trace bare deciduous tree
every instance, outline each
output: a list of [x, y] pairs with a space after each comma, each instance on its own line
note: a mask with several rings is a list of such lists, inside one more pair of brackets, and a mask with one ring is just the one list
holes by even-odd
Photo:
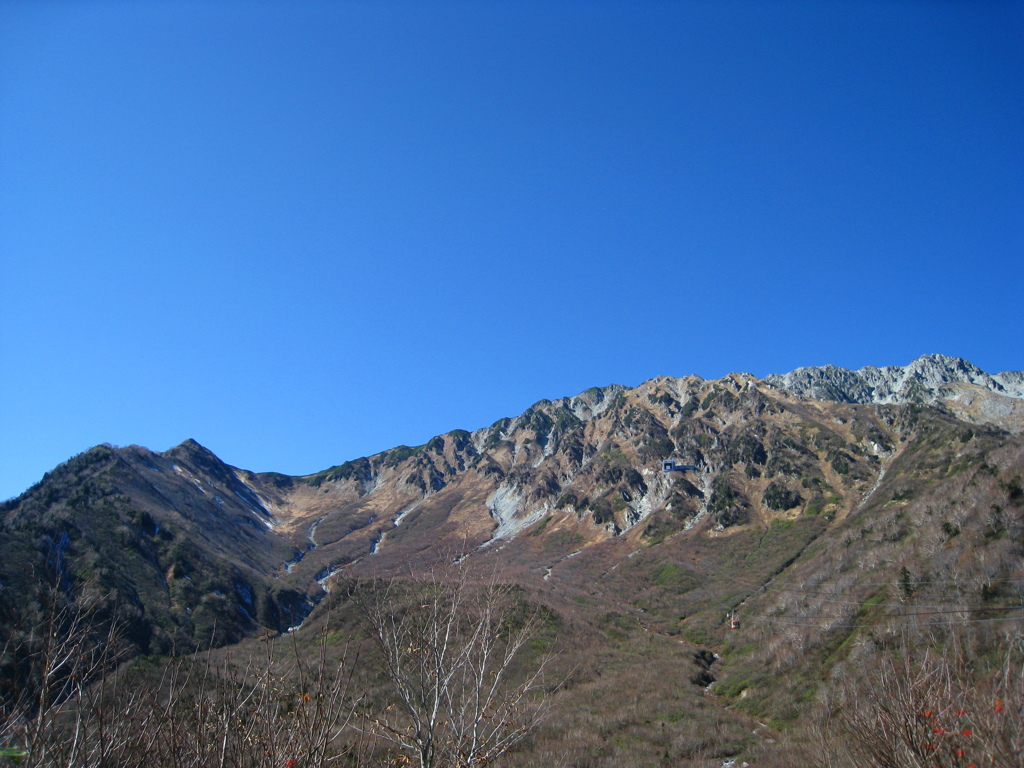
[[468, 571], [456, 566], [423, 578], [376, 583], [369, 594], [354, 594], [362, 609], [394, 697], [384, 712], [366, 715], [368, 730], [405, 751], [422, 768], [437, 766], [487, 766], [525, 737], [542, 719], [550, 701], [543, 679], [550, 656], [546, 655], [524, 662], [525, 653], [543, 625], [538, 611], [526, 609], [514, 589], [492, 579], [474, 585]]
[[72, 600], [52, 589], [36, 622], [12, 628], [0, 653], [0, 766], [12, 761], [26, 768], [83, 768], [165, 766], [172, 768], [279, 768], [283, 765], [322, 768], [342, 755], [351, 755], [359, 765], [358, 745], [349, 744], [347, 728], [355, 708], [350, 693], [351, 665], [344, 657], [335, 665], [328, 660], [328, 627], [322, 628], [316, 656], [306, 659], [292, 638], [292, 654], [280, 662], [275, 656], [274, 644], [268, 641], [262, 659], [258, 653], [235, 666], [228, 657], [218, 664], [211, 655], [166, 660], [160, 675], [138, 674], [132, 666], [116, 670], [117, 633], [110, 622], [104, 635], [96, 634], [102, 625], [88, 602]]
[[1024, 638], [1017, 636], [1005, 648], [998, 665], [987, 674], [974, 668], [970, 654], [954, 639], [939, 653], [935, 645], [917, 654], [906, 637], [897, 651], [883, 654], [864, 670], [863, 676], [851, 680], [845, 691], [846, 702], [840, 712], [840, 722], [861, 765], [883, 768], [1001, 768], [1020, 765], [1024, 751]]
[[5, 641], [0, 651], [0, 740], [10, 753], [23, 757], [26, 765], [52, 765], [71, 764], [82, 751], [87, 729], [81, 706], [91, 685], [116, 667], [118, 660], [118, 634], [116, 621], [99, 619], [101, 600], [95, 594], [72, 599], [57, 578], [50, 588], [40, 591], [38, 610], [5, 617]]

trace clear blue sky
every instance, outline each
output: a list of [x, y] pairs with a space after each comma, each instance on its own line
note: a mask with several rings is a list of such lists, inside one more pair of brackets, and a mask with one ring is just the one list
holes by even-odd
[[0, 499], [18, 494], [59, 462], [101, 441], [164, 450], [191, 436], [237, 467], [301, 474], [456, 428], [475, 429], [546, 399], [613, 382], [634, 385], [656, 375], [786, 372], [799, 365], [900, 365], [930, 351], [965, 357], [991, 372], [1024, 369], [1024, 5], [1020, 2], [683, 2], [487, 2], [7, 2], [0, 4]]

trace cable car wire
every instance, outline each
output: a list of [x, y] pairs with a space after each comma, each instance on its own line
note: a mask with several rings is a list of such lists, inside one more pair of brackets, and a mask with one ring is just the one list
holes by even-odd
[[[993, 618], [965, 619], [954, 622], [949, 621], [915, 622], [914, 627], [937, 626], [949, 626], [953, 624], [971, 624], [991, 622], [999, 622], [1020, 621], [1024, 620], [1024, 615], [1011, 617]], [[820, 623], [804, 623], [766, 617], [752, 617], [751, 621], [755, 623], [764, 622], [810, 628], [829, 629], [832, 627], [825, 627]], [[842, 625], [844, 629], [877, 628], [879, 623], [844, 624]], [[890, 616], [886, 618], [894, 619], [899, 618], [898, 616]]]
[[[863, 605], [867, 600], [838, 600], [820, 596], [839, 593], [823, 592], [807, 590], [801, 590], [770, 586], [766, 584], [760, 586], [753, 583], [743, 581], [727, 575], [726, 578], [738, 585], [748, 587], [756, 591], [744, 598], [744, 602], [754, 597], [758, 594], [780, 593], [804, 595], [806, 599], [829, 604]], [[948, 605], [940, 605], [926, 606], [918, 605], [917, 608], [933, 608], [935, 613], [948, 612], [958, 612], [962, 610], [987, 610], [985, 609], [955, 609], [947, 612]], [[897, 610], [906, 603], [897, 603], [877, 604], [870, 607], [882, 607]], [[999, 583], [1018, 582], [1024, 583], [1024, 579], [997, 580]], [[903, 586], [897, 582], [883, 586]], [[870, 585], [856, 584], [853, 588], [864, 587]], [[966, 596], [962, 594], [949, 596], [953, 598]], [[996, 583], [995, 579], [985, 583]]]
[[[790, 619], [754, 615], [750, 610], [746, 611], [749, 621], [756, 623], [766, 622], [785, 625], [811, 628], [830, 629], [822, 625], [828, 622], [840, 624], [849, 629], [877, 627], [880, 621], [901, 619], [920, 616], [951, 616], [992, 611], [1011, 611], [1024, 610], [1024, 605], [991, 606], [979, 608], [951, 608], [947, 605], [939, 606], [913, 606], [917, 608], [930, 608], [926, 610], [903, 611], [905, 604], [880, 603], [868, 607], [889, 611], [875, 623], [846, 624], [852, 617], [831, 616], [820, 614], [813, 616], [797, 616]], [[806, 599], [828, 604], [864, 606], [865, 601], [835, 600], [818, 596], [822, 594], [843, 594], [771, 586], [770, 581], [760, 585], [739, 579], [729, 574], [723, 574], [722, 577], [736, 585], [754, 590], [731, 608], [728, 621], [733, 622], [735, 609], [745, 604], [748, 599], [773, 592], [808, 595]], [[979, 618], [963, 617], [956, 621], [914, 622], [915, 626], [937, 626], [941, 625], [1015, 621], [1024, 620], [1024, 615], [992, 618]], [[880, 587], [901, 587], [902, 583], [898, 581], [853, 585], [857, 587], [873, 586]], [[983, 584], [1024, 582], [1022, 578], [979, 580]], [[963, 583], [957, 580], [935, 580], [927, 582], [915, 582], [914, 585], [922, 584]], [[724, 607], [734, 601], [727, 599], [719, 602], [720, 607]]]

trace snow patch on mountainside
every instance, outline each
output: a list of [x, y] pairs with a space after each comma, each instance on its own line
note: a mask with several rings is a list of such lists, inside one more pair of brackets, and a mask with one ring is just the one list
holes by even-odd
[[270, 509], [270, 502], [261, 497], [250, 483], [236, 471], [232, 473], [241, 485], [241, 489], [232, 489], [234, 493], [260, 520], [268, 528], [273, 530], [275, 522], [274, 516]]
[[427, 499], [425, 498], [416, 502], [410, 506], [404, 509], [395, 517], [394, 522], [395, 527], [399, 526], [406, 517], [420, 506]]
[[207, 495], [207, 491], [203, 487], [202, 482], [194, 475], [186, 469], [184, 469], [177, 464], [173, 464], [172, 467], [175, 472], [179, 475], [190, 481], [197, 489], [205, 495]]

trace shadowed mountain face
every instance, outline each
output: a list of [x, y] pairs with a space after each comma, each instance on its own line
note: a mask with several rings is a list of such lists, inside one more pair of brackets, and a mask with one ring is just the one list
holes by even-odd
[[[805, 369], [764, 380], [736, 373], [719, 380], [656, 378], [632, 389], [615, 385], [552, 401], [542, 400], [520, 415], [473, 432], [455, 430], [414, 448], [403, 446], [301, 478], [232, 468], [191, 440], [161, 455], [139, 447], [97, 447], [60, 466], [27, 492], [1, 507], [0, 600], [15, 601], [40, 579], [59, 579], [116, 595], [141, 651], [234, 641], [265, 628], [278, 632], [299, 623], [335, 575], [361, 577], [396, 574], [445, 556], [472, 558], [536, 590], [567, 611], [641, 613], [648, 627], [706, 645], [722, 641], [726, 611], [756, 607], [761, 615], [796, 610], [785, 595], [763, 589], [788, 578], [855, 591], [863, 573], [895, 583], [905, 567], [915, 580], [956, 570], [959, 579], [1020, 577], [1023, 536], [1020, 492], [1024, 447], [1020, 438], [1020, 374], [987, 375], [964, 361], [932, 355], [902, 369]], [[670, 457], [697, 469], [665, 474], [661, 462]]]
[[105, 594], [128, 624], [127, 634], [141, 652], [161, 652], [236, 641], [262, 627], [280, 631], [302, 620], [312, 605], [304, 593], [275, 579], [280, 563], [295, 554], [295, 548], [272, 528], [269, 514], [231, 468], [192, 440], [162, 454], [135, 446], [120, 449], [101, 445], [63, 463], [20, 497], [3, 504], [0, 540], [0, 601], [16, 608], [43, 584], [57, 585], [70, 592], [82, 589]]

